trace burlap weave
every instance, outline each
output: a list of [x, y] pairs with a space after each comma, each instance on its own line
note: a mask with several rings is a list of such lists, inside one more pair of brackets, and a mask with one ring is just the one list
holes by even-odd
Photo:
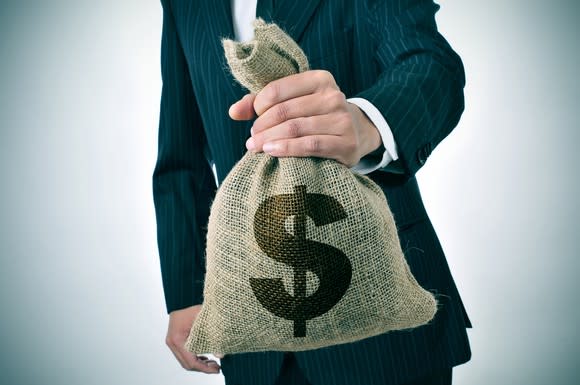
[[[204, 303], [187, 339], [186, 348], [193, 353], [234, 353], [271, 350], [298, 351], [351, 342], [390, 331], [416, 327], [431, 321], [436, 311], [436, 301], [432, 294], [420, 287], [411, 273], [402, 251], [393, 217], [383, 192], [370, 178], [353, 173], [337, 161], [317, 158], [276, 158], [263, 153], [247, 152], [223, 181], [212, 204], [208, 225]], [[296, 43], [274, 24], [267, 24], [260, 19], [254, 22], [255, 40], [245, 43], [223, 40], [227, 60], [233, 74], [242, 85], [257, 93], [270, 81], [308, 69], [306, 57]]]

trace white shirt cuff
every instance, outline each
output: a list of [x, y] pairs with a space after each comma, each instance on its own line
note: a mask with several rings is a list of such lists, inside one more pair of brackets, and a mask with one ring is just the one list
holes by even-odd
[[351, 167], [351, 170], [364, 175], [381, 168], [386, 167], [389, 163], [398, 159], [397, 147], [390, 127], [381, 113], [374, 105], [367, 100], [362, 98], [350, 98], [346, 101], [358, 106], [363, 111], [378, 130], [385, 150], [379, 163], [370, 157], [363, 157], [356, 166]]

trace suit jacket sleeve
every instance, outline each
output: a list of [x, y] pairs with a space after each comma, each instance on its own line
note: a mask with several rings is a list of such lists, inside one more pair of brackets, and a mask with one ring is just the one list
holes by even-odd
[[158, 154], [153, 176], [153, 193], [157, 224], [157, 236], [164, 293], [168, 313], [174, 310], [202, 303], [203, 282], [205, 273], [205, 235], [210, 203], [215, 191], [214, 178], [208, 163], [203, 154], [205, 139], [199, 110], [195, 98], [187, 64], [179, 39], [170, 7], [166, 0], [163, 4], [163, 20], [161, 50], [161, 73], [163, 85], [161, 95], [158, 142]]
[[463, 88], [465, 83], [464, 69], [460, 58], [451, 48], [443, 37], [438, 33], [434, 16], [440, 7], [431, 0], [411, 0], [383, 1], [369, 1], [368, 10], [376, 62], [380, 68], [380, 76], [375, 84], [355, 96], [368, 100], [380, 110], [391, 128], [398, 150], [399, 160], [380, 170], [392, 172], [401, 172], [408, 177], [413, 176], [424, 163], [431, 152], [452, 130], [457, 124], [464, 108]]

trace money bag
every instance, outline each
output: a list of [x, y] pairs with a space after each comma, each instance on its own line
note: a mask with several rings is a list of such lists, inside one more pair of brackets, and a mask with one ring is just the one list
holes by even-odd
[[[267, 154], [247, 152], [231, 171], [220, 186], [212, 203], [207, 231], [206, 266], [202, 308], [190, 331], [185, 347], [193, 353], [235, 353], [272, 350], [283, 351], [299, 351], [352, 342], [391, 331], [416, 327], [429, 322], [436, 312], [436, 298], [419, 285], [410, 270], [401, 248], [394, 219], [382, 189], [368, 177], [354, 173], [347, 167], [334, 160], [317, 158], [273, 157]], [[270, 81], [309, 69], [306, 56], [297, 44], [276, 25], [257, 19], [254, 23], [255, 39], [248, 42], [222, 41], [227, 61], [234, 77], [244, 86], [256, 94]]]

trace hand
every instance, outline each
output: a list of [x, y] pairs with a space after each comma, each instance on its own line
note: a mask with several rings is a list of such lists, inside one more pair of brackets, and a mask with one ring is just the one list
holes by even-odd
[[201, 305], [195, 305], [190, 307], [179, 310], [172, 311], [170, 314], [168, 329], [166, 339], [166, 343], [184, 369], [208, 373], [220, 373], [220, 367], [218, 363], [203, 356], [197, 356], [185, 349], [184, 345], [189, 334], [193, 322], [197, 317], [201, 309]]
[[230, 117], [235, 120], [249, 120], [258, 115], [251, 130], [251, 136], [246, 143], [247, 149], [256, 152], [264, 152], [277, 157], [291, 156], [304, 157], [311, 156], [334, 159], [350, 167], [356, 165], [362, 157], [376, 150], [381, 144], [381, 137], [376, 127], [356, 105], [347, 102], [345, 96], [338, 87], [332, 75], [328, 71], [312, 70], [285, 77], [271, 82], [256, 95], [248, 94], [230, 107], [229, 112]]

